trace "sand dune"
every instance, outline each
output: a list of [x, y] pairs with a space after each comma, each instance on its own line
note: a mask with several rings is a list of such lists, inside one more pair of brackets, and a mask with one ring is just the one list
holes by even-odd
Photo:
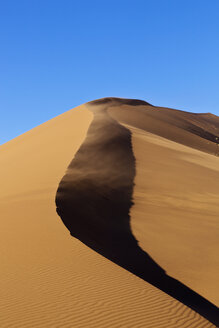
[[[2, 251], [1, 290], [1, 327], [213, 327], [217, 325], [216, 271], [218, 267], [216, 252], [219, 205], [216, 189], [219, 184], [219, 160], [217, 156], [219, 128], [219, 118], [211, 114], [194, 114], [168, 109], [155, 107], [142, 101], [105, 98], [73, 109], [9, 142], [0, 147], [0, 155], [2, 188], [0, 194], [1, 224], [2, 237], [0, 242]], [[65, 226], [56, 213], [55, 198], [58, 212]]]

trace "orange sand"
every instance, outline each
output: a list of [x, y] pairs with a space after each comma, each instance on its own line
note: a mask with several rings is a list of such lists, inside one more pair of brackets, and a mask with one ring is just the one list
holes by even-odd
[[[0, 147], [0, 170], [1, 188], [0, 194], [1, 232], [0, 247], [2, 251], [0, 276], [1, 286], [0, 312], [1, 316], [1, 327], [72, 327], [76, 328], [119, 327], [155, 327], [215, 327], [211, 323], [173, 298], [98, 254], [70, 235], [56, 213], [55, 198], [57, 187], [70, 162], [84, 140], [94, 115], [89, 111], [89, 106], [84, 105], [67, 112], [11, 141]], [[134, 204], [131, 210], [131, 223], [134, 235], [139, 241], [141, 246], [169, 273], [214, 303], [218, 302], [216, 294], [216, 271], [218, 267], [216, 255], [216, 219], [219, 213], [217, 190], [219, 174], [217, 157], [146, 132], [129, 124], [129, 128], [132, 133], [133, 148], [136, 159], [136, 173], [134, 195]]]

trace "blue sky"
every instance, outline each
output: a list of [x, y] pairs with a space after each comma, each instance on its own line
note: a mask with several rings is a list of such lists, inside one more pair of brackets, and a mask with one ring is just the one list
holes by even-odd
[[12, 0], [0, 1], [0, 72], [0, 143], [3, 143], [32, 128], [84, 102], [106, 96], [111, 96], [143, 99], [155, 105], [169, 107], [196, 112], [210, 112], [219, 115], [219, 18], [219, 0], [134, 0], [81, 1], [67, 0], [58, 1], [44, 0]]

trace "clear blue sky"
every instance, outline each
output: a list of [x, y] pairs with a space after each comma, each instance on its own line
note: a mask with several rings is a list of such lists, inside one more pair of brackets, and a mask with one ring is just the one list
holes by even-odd
[[111, 96], [143, 99], [153, 104], [196, 112], [211, 112], [219, 116], [219, 0], [213, 0], [98, 0], [70, 0], [1, 0], [0, 5], [0, 112], [0, 144], [77, 105], [100, 97]]

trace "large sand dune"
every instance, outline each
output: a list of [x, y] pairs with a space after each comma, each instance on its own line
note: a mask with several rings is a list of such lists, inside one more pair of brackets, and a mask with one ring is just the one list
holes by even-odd
[[218, 140], [219, 130], [219, 118], [211, 114], [195, 114], [164, 108], [155, 107], [143, 101], [111, 98], [105, 98], [75, 108], [7, 143], [0, 147], [1, 180], [0, 203], [2, 236], [0, 241], [1, 251], [1, 327], [171, 327], [213, 327], [217, 325], [218, 314], [216, 306], [219, 302], [217, 291], [218, 260], [217, 256], [218, 242], [218, 224], [219, 204], [218, 200], [219, 174]]

